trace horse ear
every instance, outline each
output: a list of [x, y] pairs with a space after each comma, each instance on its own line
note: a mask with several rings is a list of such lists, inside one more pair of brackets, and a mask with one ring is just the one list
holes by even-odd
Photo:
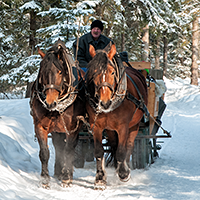
[[93, 46], [93, 45], [90, 44], [89, 47], [89, 52], [92, 58], [96, 55], [96, 52]]
[[114, 56], [116, 53], [116, 47], [114, 43], [111, 47], [111, 49], [109, 53], [108, 54], [109, 59], [112, 60]]
[[112, 44], [111, 40], [109, 43], [103, 50], [108, 53], [111, 49]]
[[38, 52], [43, 59], [45, 55], [45, 54], [39, 47], [37, 47], [38, 51]]

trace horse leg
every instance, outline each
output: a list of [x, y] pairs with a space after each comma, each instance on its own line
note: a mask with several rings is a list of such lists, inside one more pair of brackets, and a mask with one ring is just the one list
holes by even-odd
[[129, 167], [130, 167], [130, 157], [132, 154], [134, 147], [134, 142], [139, 130], [139, 124], [138, 124], [133, 127], [129, 129], [129, 137], [127, 143], [127, 148], [126, 161]]
[[63, 187], [67, 187], [71, 185], [72, 184], [73, 174], [73, 163], [72, 165], [73, 161], [74, 154], [73, 147], [68, 143], [70, 142], [66, 142], [66, 143], [63, 153], [63, 159], [64, 157], [62, 164], [62, 175], [61, 179], [62, 181], [61, 186]]
[[47, 188], [49, 188], [49, 181], [50, 179], [48, 169], [49, 151], [47, 143], [48, 136], [48, 132], [41, 126], [37, 125], [35, 129], [37, 140], [38, 138], [39, 146], [40, 146], [39, 157], [42, 164], [41, 179], [42, 177], [42, 187]]
[[111, 148], [111, 152], [110, 155], [109, 160], [106, 161], [106, 166], [108, 166], [110, 164], [115, 167], [116, 170], [117, 167], [116, 152], [118, 144], [118, 138], [117, 133], [116, 131], [106, 130], [106, 133], [108, 137], [108, 141], [107, 145]]
[[62, 172], [61, 177], [62, 182], [61, 186], [63, 187], [67, 187], [71, 185], [72, 184], [73, 174], [73, 163], [74, 159], [75, 149], [78, 139], [77, 132], [76, 134], [68, 136], [67, 137], [65, 141], [66, 142], [65, 145], [64, 149], [62, 153], [62, 157], [63, 159], [61, 163], [61, 169], [62, 167], [61, 174]]
[[61, 173], [62, 168], [61, 165], [62, 159], [61, 154], [62, 156], [62, 151], [64, 151], [65, 145], [66, 144], [64, 140], [65, 140], [66, 136], [65, 133], [52, 133], [52, 140], [55, 150], [55, 159], [54, 172], [54, 176], [60, 180], [61, 178], [62, 171]]
[[116, 172], [117, 172], [119, 177], [121, 181], [125, 182], [129, 180], [130, 178], [130, 169], [128, 165], [127, 166], [126, 157], [126, 152], [127, 154], [126, 145], [128, 137], [128, 129], [124, 127], [125, 128], [120, 128], [121, 132], [119, 133], [118, 134], [118, 138], [119, 142], [118, 143], [118, 147], [116, 152], [117, 168]]
[[94, 142], [94, 146], [95, 150], [94, 152], [96, 160], [96, 174], [94, 188], [97, 189], [105, 189], [106, 185], [106, 174], [104, 164], [104, 151], [102, 143], [102, 130], [98, 129], [95, 125], [94, 132], [94, 136], [93, 134]]

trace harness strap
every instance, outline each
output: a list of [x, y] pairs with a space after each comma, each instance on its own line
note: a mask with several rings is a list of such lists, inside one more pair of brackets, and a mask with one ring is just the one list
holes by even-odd
[[60, 93], [61, 93], [62, 87], [60, 84], [59, 86], [52, 84], [48, 84], [43, 86], [43, 91], [41, 92], [44, 92], [48, 89], [55, 89]]
[[144, 102], [144, 100], [138, 88], [138, 87], [132, 78], [127, 74], [126, 74], [129, 79], [130, 79], [137, 91], [140, 98], [140, 100], [136, 99], [133, 95], [128, 92], [127, 95], [127, 99], [132, 101], [136, 106], [143, 110], [146, 115], [147, 116], [149, 117], [150, 115], [148, 110]]
[[78, 77], [77, 68], [74, 66], [72, 66], [72, 75], [73, 73], [75, 80], [71, 83], [73, 83], [73, 87], [76, 87], [77, 90], [78, 82], [79, 84]]
[[143, 98], [140, 92], [138, 87], [132, 78], [127, 74], [126, 73], [127, 76], [131, 81], [136, 89], [141, 100], [144, 102]]
[[132, 93], [127, 92], [126, 98], [131, 101], [136, 105], [136, 107], [142, 110], [143, 110], [143, 111], [146, 115], [148, 118], [150, 115], [150, 114], [145, 104], [140, 100], [139, 100], [131, 94]]
[[127, 92], [126, 98], [131, 101], [137, 106], [135, 107], [141, 108], [141, 106], [142, 102], [132, 95], [131, 93]]

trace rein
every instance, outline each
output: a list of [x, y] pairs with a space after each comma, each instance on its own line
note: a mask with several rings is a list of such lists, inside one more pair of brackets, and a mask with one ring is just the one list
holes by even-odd
[[169, 132], [162, 127], [149, 112], [144, 102], [144, 100], [136, 84], [132, 78], [127, 74], [127, 76], [131, 81], [136, 89], [140, 98], [140, 100], [139, 100], [132, 95], [133, 94], [127, 93], [127, 96], [126, 96], [128, 100], [130, 100], [136, 105], [137, 109], [138, 109], [138, 108], [143, 110], [143, 111], [146, 115], [146, 116], [151, 118], [163, 131], [166, 135], [167, 134], [168, 137], [172, 137], [171, 136], [170, 132]]
[[78, 50], [79, 42], [79, 37], [80, 25], [80, 21], [79, 19], [79, 24], [77, 38], [76, 50], [76, 54], [75, 63], [76, 67], [78, 67], [79, 63], [77, 59]]
[[149, 116], [150, 115], [148, 110], [146, 106], [143, 98], [137, 85], [131, 77], [127, 74], [126, 74], [128, 78], [129, 78], [136, 89], [138, 94], [140, 98], [140, 100], [139, 100], [132, 95], [133, 94], [128, 93], [127, 95], [127, 99], [131, 100], [133, 103], [141, 109], [142, 109], [144, 113], [145, 113], [148, 118]]

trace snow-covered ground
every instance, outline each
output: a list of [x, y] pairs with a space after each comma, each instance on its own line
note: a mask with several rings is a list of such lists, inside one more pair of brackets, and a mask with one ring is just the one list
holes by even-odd
[[94, 190], [93, 186], [95, 174], [95, 162], [87, 163], [83, 169], [75, 169], [73, 185], [68, 188], [62, 188], [57, 180], [53, 178], [54, 160], [54, 151], [50, 138], [49, 145], [51, 156], [49, 163], [49, 169], [51, 177], [51, 186], [50, 190], [44, 189], [40, 186], [40, 175], [41, 167], [38, 155], [38, 143], [34, 141], [34, 131], [32, 118], [29, 114], [29, 99], [11, 100], [0, 100], [0, 200], [4, 200], [8, 199], [13, 200], [53, 200], [62, 200], [66, 199], [73, 200], [85, 200], [90, 199], [95, 200], [116, 199], [142, 199], [188, 200], [200, 200], [200, 135], [199, 131], [200, 127], [200, 94], [199, 87], [189, 85], [189, 79], [183, 80], [177, 78], [173, 81], [165, 79], [167, 90], [164, 101], [168, 104], [162, 119], [163, 127], [169, 131], [171, 131], [172, 139], [160, 139], [164, 142], [160, 151], [160, 156], [155, 163], [146, 169], [131, 171], [131, 180], [126, 183], [120, 182], [116, 176], [114, 168], [107, 168], [108, 184], [106, 190], [102, 191]]

